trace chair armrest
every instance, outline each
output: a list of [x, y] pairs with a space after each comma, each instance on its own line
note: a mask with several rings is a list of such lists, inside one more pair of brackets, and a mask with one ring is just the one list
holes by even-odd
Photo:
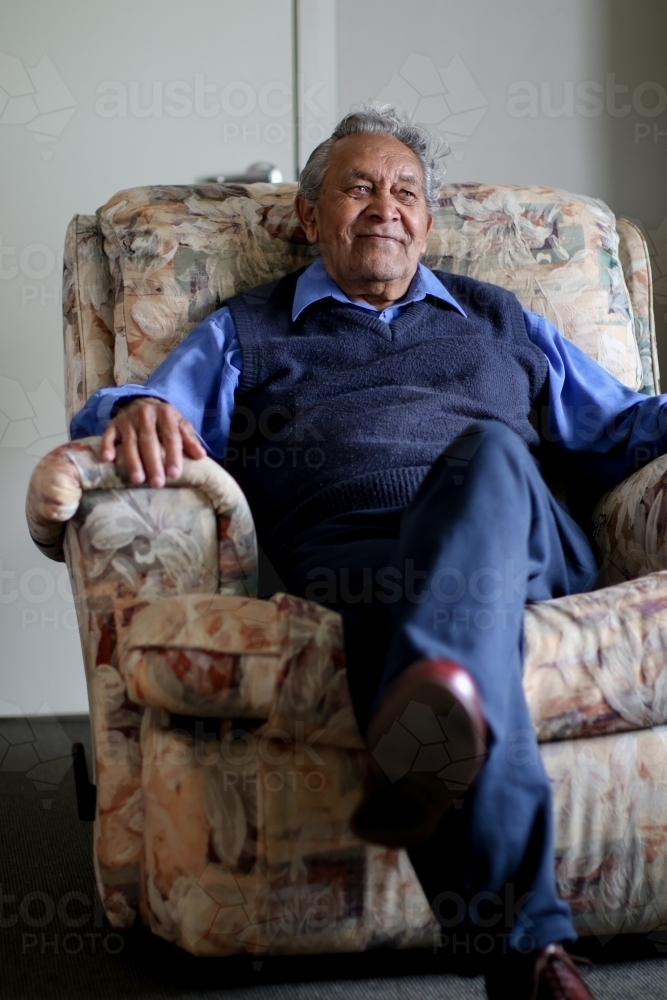
[[656, 459], [606, 493], [597, 504], [593, 514], [593, 531], [601, 556], [601, 584], [606, 585], [618, 583], [667, 568], [667, 460], [666, 455]]
[[244, 496], [235, 481], [211, 459], [185, 460], [182, 476], [162, 490], [130, 485], [123, 466], [99, 461], [99, 438], [88, 438], [59, 447], [39, 462], [30, 480], [26, 509], [31, 535], [43, 553], [53, 559], [66, 560], [71, 577], [81, 639], [91, 711], [97, 804], [94, 832], [96, 879], [106, 912], [113, 926], [129, 926], [134, 920], [140, 900], [144, 857], [141, 731], [168, 722], [169, 715], [134, 702], [119, 671], [118, 645], [136, 612], [164, 598], [195, 594], [212, 596], [219, 593], [252, 597], [256, 591], [256, 545], [253, 521]]
[[[84, 492], [102, 490], [149, 489], [144, 486], [131, 483], [122, 463], [102, 462], [99, 457], [100, 437], [91, 437], [68, 443], [54, 450], [40, 460], [31, 477], [26, 502], [26, 515], [31, 536], [44, 555], [57, 561], [64, 561], [64, 540], [66, 523], [75, 515]], [[254, 525], [246, 499], [236, 481], [213, 460], [206, 458], [194, 461], [184, 457], [182, 476], [167, 480], [166, 488], [182, 487], [200, 490], [207, 498], [215, 513], [218, 525], [220, 592], [245, 594], [252, 597], [256, 592], [257, 568], [257, 552]]]

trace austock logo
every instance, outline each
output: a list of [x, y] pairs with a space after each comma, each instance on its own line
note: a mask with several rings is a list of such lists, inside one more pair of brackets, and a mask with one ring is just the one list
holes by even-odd
[[[0, 53], [0, 125], [21, 125], [33, 134], [37, 142], [47, 146], [56, 142], [76, 110], [76, 101], [48, 56], [44, 55], [34, 68], [25, 67], [17, 57], [6, 53]], [[46, 161], [52, 160], [53, 149], [43, 148], [41, 157]]]
[[467, 723], [462, 708], [455, 703], [448, 716], [437, 718], [430, 705], [412, 701], [394, 722], [390, 731], [380, 739], [372, 755], [393, 784], [410, 771], [436, 773], [450, 791], [465, 792], [484, 761], [484, 757], [477, 758], [472, 762], [461, 748], [458, 736]]
[[23, 773], [33, 784], [37, 792], [44, 793], [41, 804], [48, 810], [54, 801], [52, 797], [71, 765], [71, 740], [46, 704], [37, 716], [28, 721], [21, 713], [17, 706], [0, 701], [0, 773]]
[[[257, 865], [247, 876], [235, 876], [231, 870], [218, 865], [209, 864], [201, 876], [190, 885], [186, 894], [176, 908], [175, 916], [180, 926], [180, 933], [185, 944], [195, 954], [207, 954], [206, 937], [233, 936], [245, 951], [256, 954], [265, 953], [277, 935], [286, 933], [289, 922], [286, 909]], [[258, 899], [262, 899], [261, 914], [258, 908]]]
[[64, 408], [55, 390], [48, 380], [44, 379], [36, 390], [26, 392], [18, 381], [0, 376], [0, 449], [18, 449], [35, 458], [39, 458], [67, 441]]
[[455, 147], [467, 141], [479, 124], [487, 109], [489, 103], [459, 56], [454, 56], [447, 66], [438, 68], [430, 58], [416, 53], [411, 53], [389, 82], [376, 96], [377, 101], [398, 106], [420, 123], [435, 129], [441, 133], [454, 150], [454, 159], [462, 160], [463, 150]]

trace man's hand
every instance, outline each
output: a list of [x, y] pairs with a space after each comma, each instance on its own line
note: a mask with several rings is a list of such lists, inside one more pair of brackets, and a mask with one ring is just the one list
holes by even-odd
[[[207, 455], [191, 424], [172, 405], [150, 397], [142, 397], [134, 400], [120, 411], [109, 423], [102, 436], [100, 453], [102, 461], [115, 461], [117, 454], [117, 445], [120, 444], [122, 455], [132, 482], [138, 484], [148, 480], [149, 485], [156, 488], [163, 487], [167, 478], [175, 479], [181, 475], [183, 454], [195, 460]], [[161, 454], [161, 445], [165, 452], [164, 464]]]

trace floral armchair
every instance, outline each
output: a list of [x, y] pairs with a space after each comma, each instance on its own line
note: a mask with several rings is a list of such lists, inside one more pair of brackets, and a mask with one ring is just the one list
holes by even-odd
[[[126, 928], [139, 916], [154, 932], [198, 955], [346, 951], [434, 944], [441, 934], [405, 853], [362, 844], [348, 823], [360, 798], [366, 753], [351, 711], [339, 615], [305, 600], [281, 593], [257, 600], [256, 546], [251, 515], [236, 482], [212, 460], [185, 461], [182, 478], [159, 490], [129, 485], [123, 468], [100, 462], [97, 438], [63, 446], [41, 460], [31, 480], [26, 512], [34, 541], [49, 558], [65, 559], [72, 577], [90, 699], [96, 790], [94, 857], [98, 888], [111, 924]], [[602, 589], [529, 606], [525, 615], [525, 689], [555, 798], [557, 883], [582, 935], [656, 930], [667, 922], [667, 618], [666, 458], [657, 459], [601, 499], [593, 519], [602, 557]], [[71, 417], [100, 386], [143, 381], [191, 327], [232, 294], [293, 270], [313, 257], [293, 212], [294, 184], [140, 188], [118, 193], [93, 217], [75, 216], [67, 233], [64, 282], [66, 404]], [[515, 291], [524, 305], [549, 317], [569, 337], [628, 386], [653, 394], [659, 386], [647, 254], [642, 235], [631, 222], [616, 220], [602, 202], [550, 189], [467, 184], [444, 187], [425, 263], [496, 282]]]

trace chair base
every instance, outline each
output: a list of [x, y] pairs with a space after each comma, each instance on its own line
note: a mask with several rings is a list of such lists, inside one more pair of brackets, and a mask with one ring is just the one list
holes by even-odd
[[80, 741], [72, 745], [73, 766], [77, 804], [78, 820], [90, 822], [94, 821], [96, 809], [96, 786], [90, 782], [89, 778], [84, 746]]

